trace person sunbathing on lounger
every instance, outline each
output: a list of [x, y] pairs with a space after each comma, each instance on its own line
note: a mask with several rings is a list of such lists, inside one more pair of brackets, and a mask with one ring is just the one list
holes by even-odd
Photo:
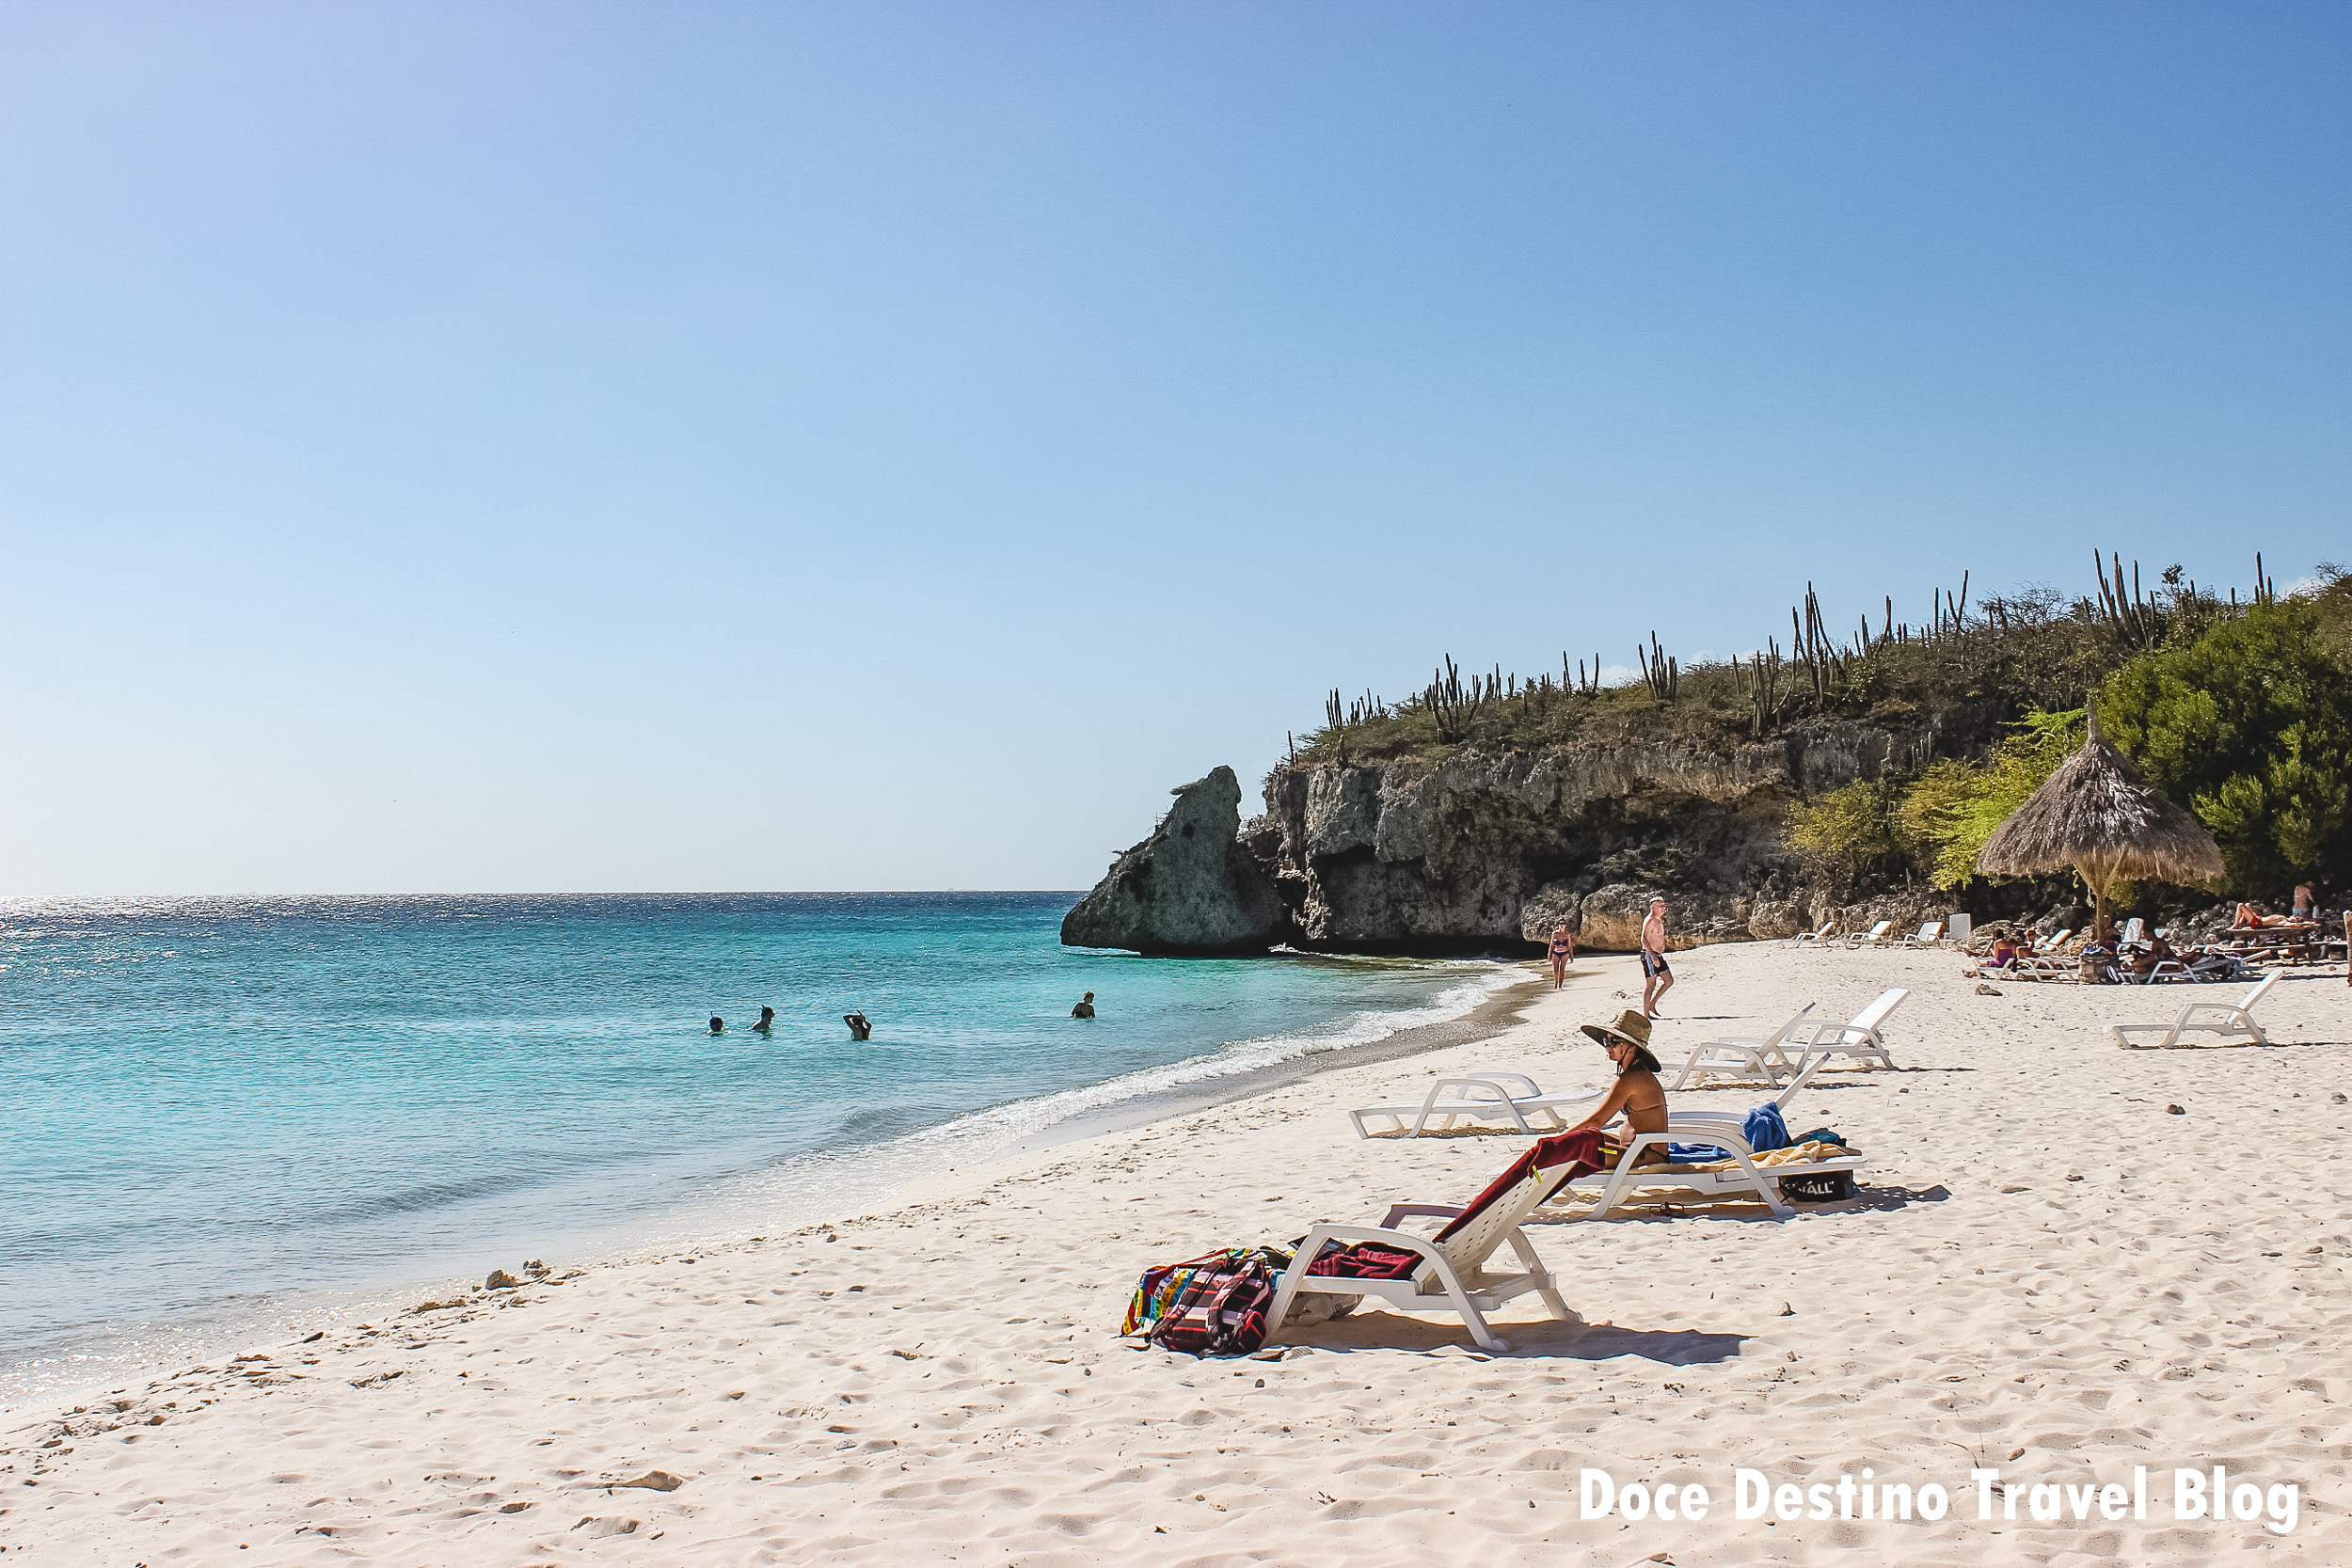
[[1974, 977], [1985, 969], [2009, 969], [2016, 965], [2022, 954], [2019, 944], [2007, 935], [1999, 935], [1994, 938], [1990, 954], [1974, 966], [1963, 970], [1963, 977]]
[[2233, 929], [2252, 929], [2294, 924], [2290, 917], [2268, 912], [2265, 907], [2256, 903], [2241, 903], [2237, 908]]
[[[1659, 1080], [1660, 1061], [1647, 1048], [1651, 1022], [1642, 1011], [1625, 1010], [1614, 1025], [1581, 1024], [1581, 1030], [1604, 1048], [1617, 1067], [1617, 1075], [1597, 1109], [1568, 1132], [1602, 1129], [1622, 1111], [1626, 1119], [1625, 1139], [1643, 1132], [1666, 1132], [1668, 1126], [1664, 1091]], [[1669, 1155], [1663, 1145], [1650, 1145], [1638, 1157], [1635, 1167], [1668, 1163]], [[1606, 1168], [1613, 1168], [1622, 1160], [1622, 1147], [1604, 1139], [1601, 1151]]]

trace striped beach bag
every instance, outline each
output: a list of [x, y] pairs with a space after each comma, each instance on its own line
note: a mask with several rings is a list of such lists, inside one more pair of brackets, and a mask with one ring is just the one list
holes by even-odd
[[1289, 1265], [1290, 1257], [1271, 1248], [1228, 1248], [1180, 1263], [1152, 1268], [1140, 1276], [1122, 1323], [1122, 1336], [1139, 1336], [1165, 1348], [1195, 1354], [1247, 1354], [1264, 1343], [1266, 1309], [1271, 1306], [1279, 1273]]

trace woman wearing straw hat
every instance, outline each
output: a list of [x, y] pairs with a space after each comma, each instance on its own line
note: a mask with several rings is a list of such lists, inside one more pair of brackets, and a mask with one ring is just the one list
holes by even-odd
[[[1642, 1011], [1625, 1010], [1613, 1024], [1583, 1024], [1579, 1028], [1605, 1049], [1617, 1067], [1617, 1075], [1598, 1108], [1569, 1132], [1601, 1129], [1622, 1111], [1626, 1118], [1626, 1138], [1644, 1132], [1662, 1133], [1668, 1130], [1665, 1092], [1657, 1076], [1661, 1063], [1648, 1048], [1652, 1022]], [[1663, 1145], [1650, 1145], [1635, 1162], [1637, 1166], [1666, 1163], [1669, 1157]], [[1622, 1157], [1622, 1145], [1613, 1149], [1605, 1140], [1602, 1150], [1605, 1167], [1613, 1167]]]

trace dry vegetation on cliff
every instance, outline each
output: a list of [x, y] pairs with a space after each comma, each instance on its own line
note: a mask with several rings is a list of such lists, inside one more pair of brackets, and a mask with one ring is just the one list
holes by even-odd
[[1808, 588], [1804, 605], [1791, 609], [1791, 641], [1785, 649], [1774, 636], [1744, 658], [1685, 664], [1652, 642], [1635, 651], [1644, 676], [1613, 687], [1598, 684], [1601, 662], [1564, 654], [1562, 671], [1525, 677], [1500, 669], [1464, 678], [1449, 657], [1427, 687], [1400, 700], [1328, 693], [1324, 725], [1293, 742], [1294, 766], [1442, 753], [1457, 746], [1534, 748], [1632, 738], [1728, 746], [1766, 738], [1808, 720], [1835, 718], [1899, 724], [1931, 714], [1952, 716], [1963, 745], [1980, 752], [2027, 711], [2073, 709], [2133, 657], [2162, 645], [2190, 641], [2241, 610], [2236, 598], [2185, 579], [2179, 567], [2167, 568], [2153, 592], [2142, 589], [2138, 564], [2106, 563], [2096, 594], [2069, 600], [2054, 589], [2031, 588], [1978, 602], [1939, 589], [1931, 620], [1916, 626], [1896, 620], [1891, 598], [1836, 635]]
[[1295, 746], [1283, 772], [1454, 754], [1667, 742], [1717, 754], [1853, 721], [1917, 737], [1852, 782], [1791, 806], [1788, 847], [1809, 879], [1854, 897], [1898, 884], [1962, 889], [1973, 880], [1976, 851], [1998, 822], [2074, 749], [2086, 702], [2097, 696], [2116, 739], [2222, 840], [2236, 893], [2279, 898], [2285, 880], [2311, 879], [2341, 891], [2352, 875], [2352, 578], [2327, 565], [2318, 583], [2281, 599], [2256, 560], [2257, 584], [2249, 599], [2199, 586], [2173, 566], [2148, 591], [2136, 565], [2103, 562], [2097, 593], [2070, 600], [2046, 588], [1982, 601], [1938, 591], [1931, 621], [1915, 627], [1895, 621], [1891, 601], [1837, 641], [1810, 593], [1791, 616], [1790, 652], [1772, 639], [1745, 659], [1683, 665], [1655, 642], [1637, 652], [1642, 678], [1607, 688], [1581, 659], [1529, 681], [1499, 671], [1464, 680], [1449, 659], [1427, 688], [1400, 703], [1328, 696], [1325, 725]]

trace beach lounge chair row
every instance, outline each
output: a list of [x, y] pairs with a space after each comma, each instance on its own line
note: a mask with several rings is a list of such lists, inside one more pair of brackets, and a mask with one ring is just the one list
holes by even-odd
[[[1820, 1152], [1817, 1148], [1759, 1154], [1746, 1138], [1745, 1112], [1670, 1111], [1667, 1132], [1636, 1134], [1613, 1170], [1588, 1171], [1566, 1145], [1590, 1143], [1558, 1134], [1537, 1140], [1467, 1206], [1406, 1202], [1392, 1203], [1376, 1223], [1347, 1225], [1318, 1221], [1302, 1239], [1279, 1283], [1266, 1322], [1269, 1335], [1279, 1326], [1301, 1292], [1372, 1296], [1406, 1311], [1449, 1309], [1458, 1314], [1478, 1345], [1493, 1353], [1508, 1352], [1509, 1342], [1494, 1333], [1485, 1315], [1523, 1294], [1537, 1294], [1553, 1320], [1574, 1320], [1523, 1228], [1543, 1206], [1581, 1200], [1585, 1207], [1568, 1217], [1580, 1221], [1604, 1218], [1637, 1191], [1687, 1190], [1703, 1200], [1753, 1195], [1784, 1218], [1793, 1212], [1779, 1187], [1786, 1180], [1862, 1168], [1863, 1155]], [[1373, 1245], [1421, 1259], [1404, 1277], [1364, 1278], [1310, 1274], [1311, 1266], [1332, 1243]], [[1706, 1163], [1636, 1166], [1644, 1149], [1671, 1142], [1706, 1144], [1722, 1148], [1729, 1158]], [[1816, 1054], [1770, 1103], [1784, 1109], [1829, 1058]], [[1489, 1273], [1486, 1264], [1506, 1244], [1520, 1265], [1516, 1272]], [[1404, 1220], [1440, 1219], [1447, 1223], [1431, 1237], [1405, 1229]], [[1597, 1197], [1579, 1198], [1576, 1188], [1600, 1187]]]
[[[1709, 1078], [1760, 1080], [1774, 1085], [1802, 1077], [1808, 1063], [1841, 1057], [1889, 1069], [1896, 1067], [1881, 1029], [1910, 991], [1898, 987], [1883, 993], [1845, 1024], [1814, 1018], [1810, 1003], [1769, 1037], [1723, 1037], [1696, 1046], [1667, 1087], [1670, 1092], [1702, 1085]], [[1359, 1138], [1403, 1133], [1414, 1137], [1482, 1121], [1502, 1121], [1529, 1135], [1564, 1130], [1569, 1125], [1565, 1113], [1597, 1103], [1604, 1090], [1546, 1093], [1529, 1074], [1478, 1068], [1457, 1075], [1436, 1078], [1419, 1101], [1391, 1101], [1348, 1110], [1347, 1115]]]
[[1885, 990], [1845, 1024], [1812, 1018], [1813, 1005], [1808, 1004], [1772, 1034], [1765, 1037], [1722, 1037], [1695, 1046], [1668, 1087], [1669, 1092], [1696, 1085], [1712, 1077], [1759, 1078], [1773, 1085], [1801, 1073], [1808, 1060], [1841, 1056], [1889, 1069], [1896, 1067], [1881, 1030], [1886, 1020], [1910, 993], [1904, 987]]

